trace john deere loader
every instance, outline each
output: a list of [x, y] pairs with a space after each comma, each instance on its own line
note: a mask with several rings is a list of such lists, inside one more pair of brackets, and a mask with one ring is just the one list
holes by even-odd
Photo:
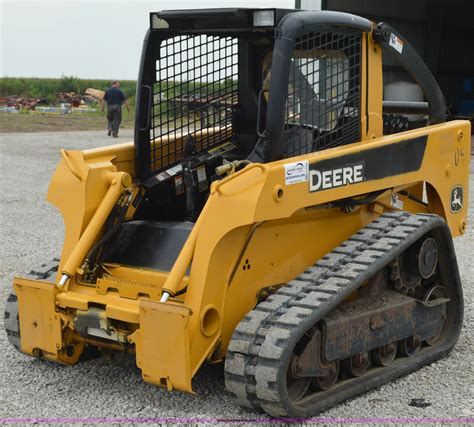
[[[49, 187], [48, 199], [64, 216], [65, 238], [60, 259], [24, 277], [16, 277], [6, 306], [5, 326], [10, 342], [24, 354], [64, 364], [76, 364], [85, 350], [94, 348], [133, 353], [144, 380], [159, 387], [193, 393], [192, 379], [203, 363], [225, 363], [225, 387], [242, 406], [263, 410], [272, 416], [307, 417], [446, 356], [458, 340], [463, 318], [463, 296], [452, 238], [463, 235], [466, 229], [470, 122], [446, 120], [445, 100], [432, 74], [409, 43], [391, 26], [344, 13], [240, 8], [152, 12], [142, 52], [136, 98], [135, 142], [82, 151], [64, 150]], [[424, 92], [425, 102], [383, 102], [382, 55], [392, 55]], [[426, 118], [423, 126], [409, 130], [401, 118], [414, 113]]]

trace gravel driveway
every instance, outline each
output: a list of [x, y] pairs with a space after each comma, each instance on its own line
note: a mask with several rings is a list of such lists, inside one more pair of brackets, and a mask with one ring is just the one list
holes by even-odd
[[[258, 416], [234, 405], [230, 396], [224, 392], [223, 369], [218, 366], [204, 366], [194, 380], [196, 396], [179, 393], [168, 393], [143, 382], [132, 356], [117, 355], [112, 358], [100, 358], [68, 367], [33, 359], [19, 354], [8, 344], [4, 330], [2, 313], [0, 323], [0, 419], [8, 417], [69, 418], [135, 417], [148, 418], [156, 417], [243, 418]], [[62, 246], [63, 228], [62, 219], [54, 207], [47, 204], [45, 197], [49, 180], [60, 157], [59, 152], [60, 147], [83, 149], [116, 142], [101, 132], [0, 134], [1, 171], [0, 176], [0, 230], [1, 240], [0, 251], [1, 269], [0, 309], [1, 313], [11, 286], [13, 275], [24, 273], [59, 254]], [[474, 227], [474, 176], [471, 171], [470, 208], [470, 222], [466, 236], [455, 241], [465, 295], [465, 323], [459, 342], [449, 357], [406, 377], [326, 411], [321, 417], [354, 418], [425, 418], [474, 417], [474, 360], [473, 335], [474, 323], [473, 300], [474, 278]], [[423, 399], [429, 406], [422, 408], [410, 406], [411, 399]], [[124, 130], [119, 141], [130, 140], [132, 134], [130, 130]]]

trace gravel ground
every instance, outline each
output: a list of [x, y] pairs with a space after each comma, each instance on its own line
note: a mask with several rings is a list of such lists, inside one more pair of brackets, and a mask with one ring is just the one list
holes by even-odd
[[[3, 327], [3, 315], [0, 324], [0, 418], [13, 417], [134, 417], [195, 417], [248, 418], [256, 415], [238, 408], [224, 391], [222, 366], [204, 366], [195, 379], [196, 396], [178, 393], [167, 393], [143, 382], [133, 357], [119, 355], [112, 358], [101, 358], [67, 367], [33, 359], [19, 354], [8, 344]], [[0, 134], [1, 163], [0, 186], [0, 232], [2, 244], [0, 248], [1, 271], [0, 308], [2, 314], [5, 300], [10, 291], [13, 275], [24, 273], [57, 255], [61, 250], [63, 231], [62, 220], [55, 208], [47, 204], [45, 197], [49, 180], [58, 161], [60, 148], [88, 148], [107, 144], [112, 141], [100, 131], [66, 133]], [[474, 417], [473, 335], [474, 321], [473, 303], [474, 273], [472, 258], [474, 235], [473, 221], [474, 209], [471, 203], [470, 222], [466, 236], [455, 241], [465, 295], [465, 323], [459, 342], [449, 357], [406, 377], [326, 411], [321, 417], [354, 418], [387, 418], [414, 417], [419, 418]], [[415, 398], [423, 399], [430, 405], [419, 409], [408, 404]], [[471, 171], [470, 200], [474, 200], [474, 175]], [[131, 139], [131, 130], [124, 130], [119, 141]]]

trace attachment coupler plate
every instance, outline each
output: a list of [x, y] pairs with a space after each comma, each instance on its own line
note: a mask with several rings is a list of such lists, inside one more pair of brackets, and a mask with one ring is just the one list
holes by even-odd
[[137, 366], [141, 369], [143, 378], [147, 382], [166, 388], [170, 391], [174, 389], [186, 392], [193, 393], [191, 382], [190, 343], [188, 326], [191, 312], [189, 308], [171, 303], [163, 303], [141, 299], [139, 303], [139, 314], [140, 328], [130, 338], [136, 343], [136, 354]]

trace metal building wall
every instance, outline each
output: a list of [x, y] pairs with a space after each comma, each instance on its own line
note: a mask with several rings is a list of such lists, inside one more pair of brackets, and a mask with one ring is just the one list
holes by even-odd
[[[321, 7], [323, 9], [344, 11], [367, 17], [375, 22], [385, 21], [401, 32], [419, 52], [440, 84], [452, 113], [470, 114], [474, 115], [474, 56], [473, 52], [474, 40], [474, 1], [470, 0], [323, 0]], [[383, 63], [385, 83], [401, 80], [410, 80], [390, 55], [385, 55]]]

